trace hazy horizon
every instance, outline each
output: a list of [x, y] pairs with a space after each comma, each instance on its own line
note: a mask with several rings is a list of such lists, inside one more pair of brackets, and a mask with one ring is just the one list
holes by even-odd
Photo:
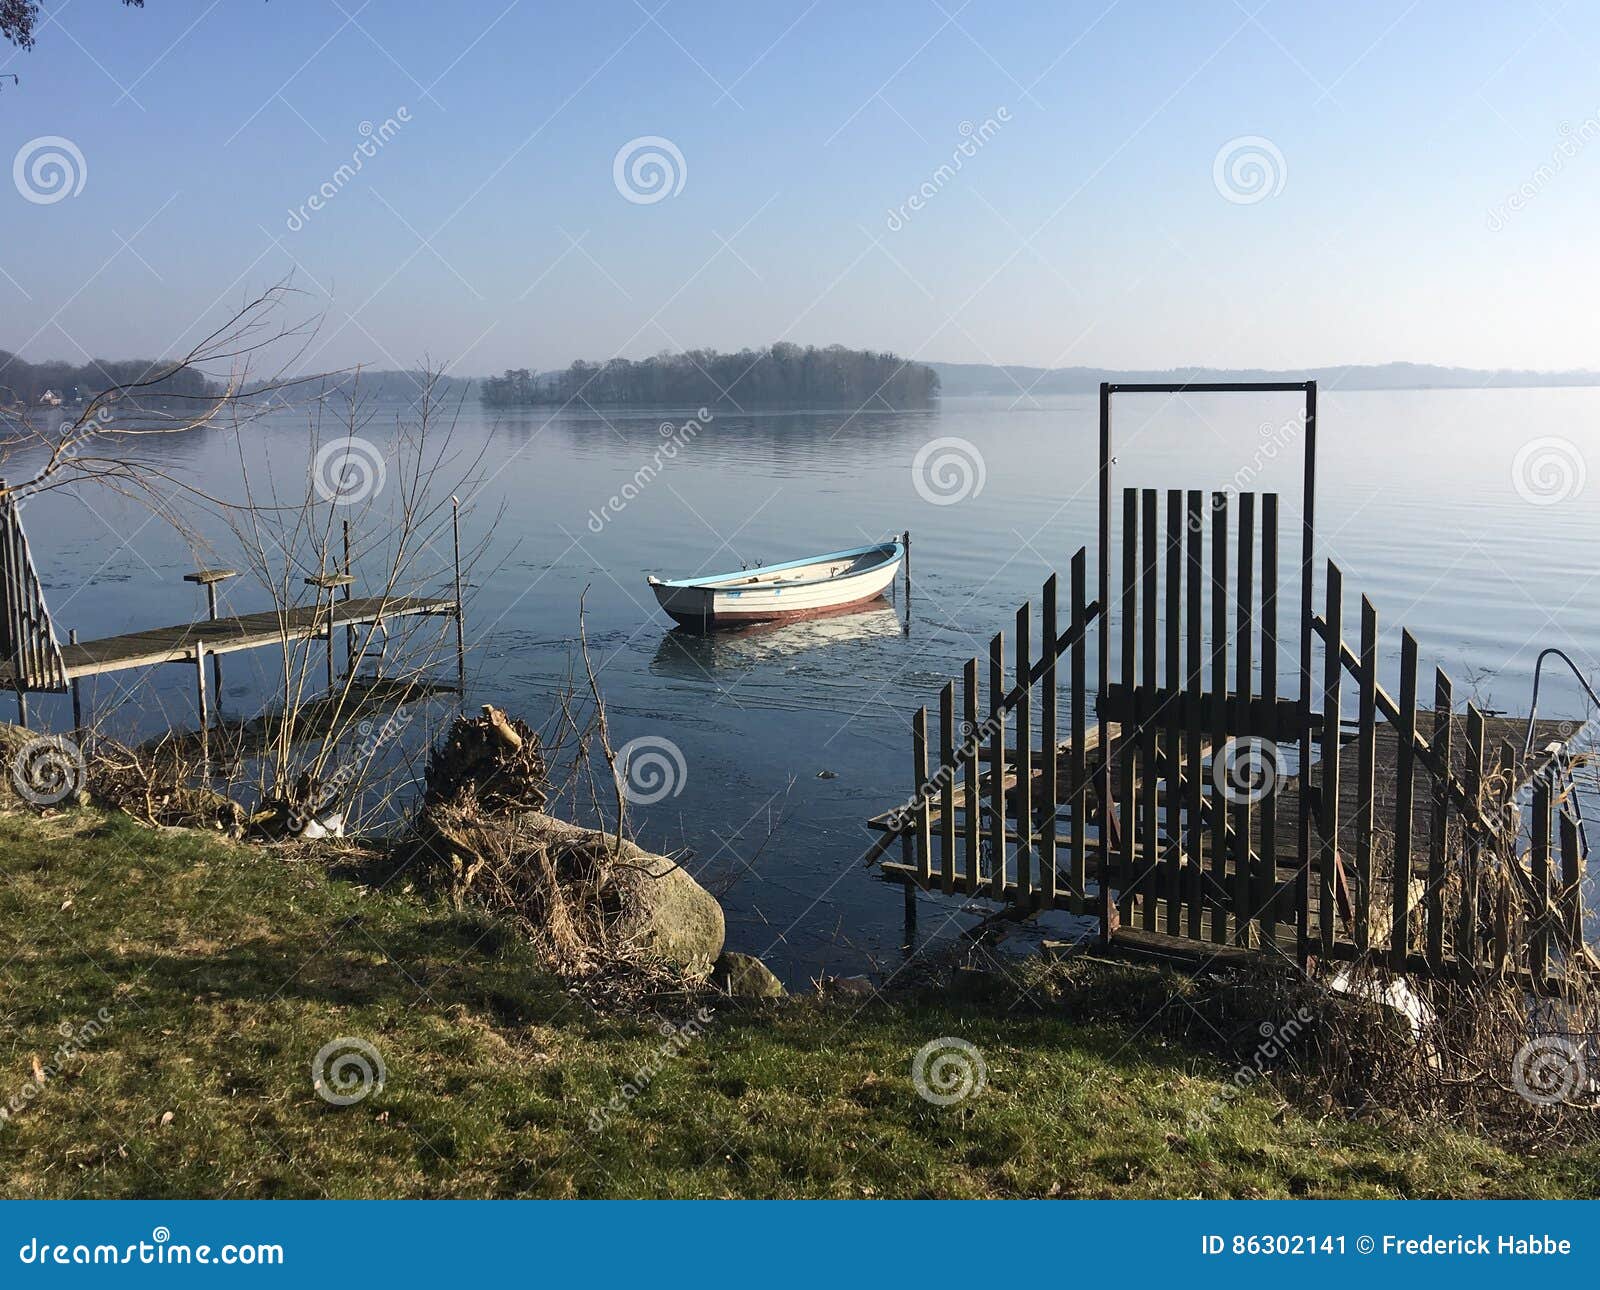
[[324, 320], [299, 369], [444, 365], [464, 375], [703, 347], [731, 350], [783, 341], [891, 351], [919, 361], [1037, 367], [1294, 369], [1401, 362], [1501, 371], [1563, 372], [1593, 368], [1595, 325], [1586, 304], [1600, 271], [1588, 228], [1600, 185], [1600, 105], [1580, 14], [1532, 15], [1509, 5], [1352, 5], [1333, 12], [1239, 7], [891, 3], [867, 10], [821, 1], [765, 6], [611, 3], [552, 13], [515, 2], [449, 15], [409, 1], [382, 7], [213, 6], [200, 12], [50, 5], [34, 51], [0, 51], [0, 112], [13, 181], [0, 197], [0, 347], [34, 362], [178, 353], [246, 297], [289, 277]]

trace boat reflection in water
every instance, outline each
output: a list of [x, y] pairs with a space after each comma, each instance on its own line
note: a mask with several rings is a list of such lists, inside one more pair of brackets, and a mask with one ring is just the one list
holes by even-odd
[[865, 608], [844, 609], [832, 615], [792, 621], [755, 624], [739, 630], [704, 633], [680, 626], [664, 634], [650, 667], [654, 675], [683, 680], [712, 681], [720, 674], [747, 672], [757, 666], [782, 663], [814, 651], [852, 646], [901, 636], [902, 624], [897, 610], [881, 600]]

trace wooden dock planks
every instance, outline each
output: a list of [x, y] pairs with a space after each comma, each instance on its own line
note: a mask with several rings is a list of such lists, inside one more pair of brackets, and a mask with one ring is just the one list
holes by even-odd
[[[306, 605], [283, 611], [267, 611], [203, 622], [180, 624], [63, 646], [61, 652], [66, 678], [72, 679], [196, 659], [200, 651], [210, 656], [323, 637], [330, 628], [328, 607]], [[458, 612], [456, 600], [405, 596], [354, 598], [334, 604], [331, 628], [352, 627], [417, 615], [452, 616]], [[12, 681], [11, 665], [0, 663], [0, 685]]]

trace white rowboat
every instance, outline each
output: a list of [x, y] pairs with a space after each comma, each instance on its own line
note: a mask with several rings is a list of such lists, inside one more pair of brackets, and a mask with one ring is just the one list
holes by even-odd
[[904, 546], [897, 540], [862, 547], [721, 574], [667, 581], [651, 576], [647, 579], [662, 608], [681, 624], [704, 629], [819, 616], [877, 600], [892, 583], [904, 559]]

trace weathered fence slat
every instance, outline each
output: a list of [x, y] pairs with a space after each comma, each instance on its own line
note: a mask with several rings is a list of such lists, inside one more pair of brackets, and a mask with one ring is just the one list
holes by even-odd
[[1375, 608], [1367, 597], [1361, 598], [1361, 630], [1357, 750], [1356, 874], [1358, 890], [1355, 894], [1355, 941], [1358, 952], [1364, 955], [1371, 950], [1371, 919], [1373, 899], [1374, 862], [1376, 731], [1377, 640], [1378, 622]]
[[1070, 639], [1072, 682], [1072, 749], [1067, 760], [1067, 782], [1072, 790], [1072, 913], [1081, 915], [1091, 875], [1088, 855], [1088, 802], [1090, 795], [1088, 764], [1082, 742], [1088, 737], [1088, 628], [1088, 550], [1079, 547], [1072, 560], [1072, 622]]
[[1416, 715], [1418, 644], [1409, 631], [1403, 631], [1402, 642], [1395, 818], [1392, 873], [1391, 966], [1397, 971], [1405, 971], [1409, 952], [1410, 883], [1412, 859]]
[[[1274, 492], [1262, 496], [1261, 635], [1261, 693], [1268, 707], [1275, 707], [1277, 699], [1278, 631], [1278, 498]], [[1267, 945], [1276, 941], [1277, 875], [1277, 785], [1262, 811], [1261, 824], [1260, 875], [1252, 897], [1252, 907], [1260, 912], [1262, 938]]]
[[1111, 880], [1119, 893], [1119, 909], [1122, 922], [1131, 921], [1136, 851], [1138, 840], [1136, 789], [1136, 765], [1134, 733], [1144, 716], [1140, 706], [1145, 696], [1137, 689], [1138, 562], [1137, 489], [1124, 490], [1121, 661], [1123, 691], [1129, 700], [1118, 745], [1120, 780], [1118, 790], [1120, 813], [1120, 844], [1118, 862]]
[[1086, 641], [1088, 622], [1086, 600], [1086, 550], [1081, 547], [1072, 560], [1071, 575], [1070, 675], [1071, 679], [1071, 750], [1069, 756], [1069, 784], [1071, 792], [1072, 912], [1082, 914], [1087, 888], [1087, 806], [1090, 790], [1088, 781], [1085, 742], [1087, 736]]
[[1228, 605], [1227, 582], [1228, 558], [1228, 498], [1225, 492], [1215, 492], [1212, 497], [1211, 662], [1212, 826], [1211, 882], [1209, 891], [1212, 914], [1211, 941], [1221, 944], [1227, 940], [1228, 915], [1228, 804], [1221, 788], [1227, 776], [1222, 760], [1226, 754], [1228, 735]]
[[1188, 900], [1188, 938], [1200, 940], [1204, 907], [1202, 723], [1201, 710], [1202, 680], [1203, 516], [1201, 491], [1190, 490], [1186, 499], [1187, 552], [1186, 613], [1187, 629], [1186, 652], [1187, 678], [1186, 707], [1187, 822], [1188, 826], [1186, 869]]
[[939, 786], [940, 818], [940, 876], [942, 891], [950, 895], [955, 889], [957, 854], [954, 781], [952, 771], [956, 746], [954, 708], [955, 687], [953, 682], [947, 682], [940, 691], [940, 763]]
[[1033, 759], [1031, 634], [1032, 604], [1026, 603], [1017, 610], [1014, 669], [1020, 695], [1015, 710], [1017, 729], [1016, 816], [1017, 824], [1016, 877], [1017, 905], [1028, 908], [1033, 894], [1032, 867], [1034, 828], [1032, 795]]
[[[1239, 496], [1236, 589], [1236, 692], [1237, 730], [1249, 730], [1253, 676], [1254, 543], [1255, 537], [1254, 494], [1244, 493]], [[1265, 782], [1270, 792], [1272, 780], [1257, 781], [1260, 748], [1248, 740], [1246, 756], [1252, 778], [1233, 806], [1234, 848], [1233, 942], [1239, 946], [1249, 946], [1252, 920], [1256, 910], [1252, 900], [1251, 872], [1252, 812], [1256, 783]], [[1236, 743], [1236, 764], [1239, 750]]]
[[1139, 744], [1140, 848], [1142, 852], [1138, 880], [1144, 930], [1157, 930], [1159, 858], [1158, 778], [1156, 730], [1159, 715], [1156, 706], [1157, 683], [1158, 579], [1160, 559], [1156, 537], [1157, 493], [1151, 488], [1141, 492], [1141, 522], [1142, 657], [1141, 680], [1145, 700], [1140, 707]]
[[1552, 805], [1551, 784], [1548, 776], [1540, 775], [1534, 783], [1529, 860], [1535, 892], [1544, 898], [1544, 908], [1530, 911], [1529, 968], [1535, 982], [1544, 982], [1548, 976], [1550, 953], [1550, 928], [1547, 914], [1550, 885], [1551, 818]]
[[[1581, 885], [1583, 877], [1583, 859], [1577, 823], [1571, 812], [1563, 807], [1559, 812], [1559, 845], [1561, 890], [1557, 901], [1564, 924], [1564, 938], [1570, 947], [1584, 946], [1583, 905]], [[1567, 953], [1576, 953], [1576, 949], [1569, 949]]]
[[963, 671], [963, 729], [962, 745], [966, 759], [963, 792], [964, 810], [963, 847], [965, 854], [964, 889], [969, 895], [978, 891], [982, 880], [981, 865], [981, 846], [980, 757], [981, 733], [978, 722], [979, 659], [975, 656], [967, 661]]
[[1182, 743], [1181, 698], [1184, 688], [1180, 655], [1183, 533], [1183, 498], [1180, 490], [1168, 490], [1166, 519], [1165, 676], [1168, 699], [1165, 730], [1165, 817], [1166, 827], [1165, 882], [1166, 911], [1165, 930], [1169, 935], [1181, 935], [1183, 891], [1182, 776]]
[[1326, 661], [1319, 797], [1320, 844], [1319, 853], [1319, 935], [1321, 951], [1325, 956], [1331, 953], [1336, 932], [1336, 880], [1341, 801], [1340, 758], [1342, 672], [1340, 659], [1342, 636], [1342, 572], [1331, 560], [1326, 565], [1324, 622], [1330, 646], [1326, 653]]
[[[1462, 871], [1461, 898], [1456, 936], [1456, 957], [1458, 965], [1470, 975], [1476, 971], [1481, 951], [1480, 924], [1481, 920], [1479, 870], [1483, 848], [1475, 835], [1467, 842]], [[1482, 798], [1486, 750], [1485, 716], [1475, 704], [1468, 703], [1466, 726], [1467, 752], [1464, 775], [1465, 786], [1475, 799]]]
[[[1432, 811], [1427, 883], [1424, 902], [1426, 931], [1425, 951], [1430, 968], [1437, 970], [1442, 968], [1445, 956], [1445, 922], [1444, 893], [1446, 873], [1449, 809], [1448, 780], [1435, 773], [1430, 777]], [[1451, 712], [1452, 708], [1452, 688], [1449, 676], [1436, 667], [1433, 733], [1433, 744], [1442, 765], [1448, 768], [1451, 764], [1452, 748]]]
[[1041, 691], [1041, 790], [1043, 799], [1039, 806], [1042, 826], [1039, 847], [1040, 902], [1043, 908], [1053, 908], [1058, 890], [1057, 866], [1058, 742], [1057, 642], [1058, 638], [1058, 579], [1053, 572], [1046, 581], [1043, 590], [1041, 646], [1045, 665]]
[[927, 710], [924, 706], [919, 708], [913, 718], [913, 775], [916, 788], [916, 863], [919, 882], [925, 886], [931, 881], [931, 813], [928, 799]]
[[989, 802], [990, 846], [990, 883], [992, 896], [997, 900], [1003, 898], [1007, 868], [1007, 816], [1004, 784], [1006, 763], [1005, 652], [1003, 631], [992, 636], [989, 649], [990, 673], [990, 798]]

